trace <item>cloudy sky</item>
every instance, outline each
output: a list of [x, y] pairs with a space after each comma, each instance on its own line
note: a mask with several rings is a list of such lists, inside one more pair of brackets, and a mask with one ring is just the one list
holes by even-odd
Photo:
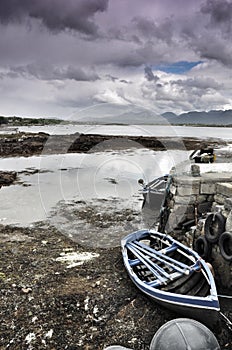
[[10, 115], [73, 118], [81, 110], [103, 103], [121, 108], [136, 105], [150, 109], [157, 113], [171, 112], [179, 113], [193, 110], [232, 109], [232, 0], [0, 0], [0, 115]]

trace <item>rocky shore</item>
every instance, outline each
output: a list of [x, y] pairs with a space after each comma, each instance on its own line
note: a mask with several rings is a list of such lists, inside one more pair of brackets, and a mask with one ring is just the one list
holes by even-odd
[[14, 171], [0, 171], [0, 189], [3, 186], [8, 186], [12, 184], [16, 181], [17, 177], [17, 173]]
[[[106, 346], [117, 344], [136, 350], [148, 350], [153, 335], [165, 322], [180, 316], [158, 306], [139, 291], [130, 280], [123, 265], [120, 247], [118, 246], [104, 248], [88, 246], [83, 242], [76, 241], [63, 234], [54, 227], [45, 222], [40, 222], [28, 228], [0, 225], [0, 247], [1, 251], [0, 268], [0, 311], [1, 315], [0, 334], [0, 349], [23, 350], [41, 349], [58, 350], [103, 350]], [[55, 153], [99, 151], [103, 149], [136, 144], [155, 150], [161, 150], [167, 147], [175, 149], [181, 148], [194, 149], [200, 145], [201, 140], [192, 138], [183, 140], [181, 146], [177, 139], [171, 138], [134, 137], [124, 138], [117, 136], [88, 135], [52, 136], [43, 133], [33, 134], [20, 133], [12, 135], [2, 135], [0, 139], [1, 157], [16, 156], [26, 156]], [[89, 225], [79, 225], [75, 230], [80, 230], [82, 235], [87, 236], [92, 224], [96, 227], [95, 235], [98, 242], [104, 227], [96, 224], [100, 213], [93, 217], [93, 210], [83, 210], [83, 218], [79, 209], [76, 214], [79, 220], [85, 220]], [[222, 350], [232, 350], [231, 333], [223, 326], [214, 331]], [[108, 229], [119, 226], [118, 218], [113, 211], [111, 217], [107, 211], [108, 216], [103, 218], [109, 225]], [[134, 220], [138, 222], [140, 213], [135, 214], [125, 211], [124, 223], [133, 226]], [[16, 180], [17, 173], [2, 173], [1, 177], [8, 185]], [[227, 315], [232, 316], [231, 303], [222, 300], [222, 309], [226, 309]], [[208, 140], [210, 144], [216, 146], [223, 141]]]
[[[42, 223], [32, 228], [0, 227], [1, 254], [0, 267], [0, 274], [1, 296], [0, 300], [1, 314], [0, 337], [0, 349], [34, 349], [103, 350], [107, 345], [120, 344], [133, 349], [142, 350], [148, 350], [150, 342], [154, 334], [165, 322], [179, 316], [160, 307], [141, 293], [131, 282], [124, 268], [119, 247], [104, 249], [83, 247], [62, 235], [52, 227], [47, 227]], [[215, 332], [222, 350], [232, 349], [231, 335], [224, 327]]]
[[[18, 156], [28, 156], [44, 154], [54, 154], [74, 152], [88, 152], [94, 149], [95, 152], [105, 150], [118, 149], [122, 149], [134, 147], [143, 147], [155, 150], [161, 150], [182, 149], [191, 150], [197, 148], [201, 145], [202, 140], [197, 138], [186, 138], [180, 139], [176, 137], [159, 137], [159, 138], [148, 136], [130, 136], [126, 137], [109, 135], [87, 134], [59, 135], [51, 135], [44, 133], [16, 133], [14, 134], [10, 134], [0, 135], [0, 151], [1, 157]], [[206, 143], [210, 146], [215, 147], [219, 145], [225, 145], [227, 143], [220, 139], [208, 139]]]

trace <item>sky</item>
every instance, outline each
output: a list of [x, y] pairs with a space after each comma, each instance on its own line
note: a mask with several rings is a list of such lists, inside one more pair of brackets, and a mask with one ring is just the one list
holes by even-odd
[[108, 114], [111, 110], [124, 111], [131, 111], [135, 105], [150, 110], [157, 114], [172, 112], [178, 114], [194, 110], [199, 111], [208, 111], [214, 109], [232, 109], [232, 0], [19, 0], [0, 0], [0, 115], [9, 116], [15, 115], [27, 117], [54, 117], [68, 119], [78, 119], [79, 112], [94, 111], [100, 105], [108, 106]]

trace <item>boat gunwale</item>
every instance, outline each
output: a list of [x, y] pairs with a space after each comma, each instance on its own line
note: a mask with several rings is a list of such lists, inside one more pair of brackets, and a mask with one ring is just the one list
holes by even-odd
[[[190, 248], [172, 238], [172, 237], [154, 230], [150, 230], [141, 230], [133, 232], [121, 240], [122, 252], [125, 267], [128, 271], [130, 277], [139, 289], [151, 297], [167, 303], [176, 304], [187, 307], [194, 307], [205, 308], [217, 311], [219, 311], [220, 307], [218, 298], [214, 279], [210, 270], [208, 266], [204, 260], [194, 251]], [[202, 267], [205, 272], [207, 276], [210, 288], [209, 295], [205, 297], [187, 295], [175, 293], [170, 292], [162, 290], [156, 287], [150, 286], [145, 282], [142, 281], [136, 274], [131, 267], [129, 263], [126, 244], [132, 241], [137, 240], [145, 239], [149, 235], [152, 234], [160, 238], [165, 238], [171, 243], [175, 243], [181, 248], [196, 259], [201, 261]]]

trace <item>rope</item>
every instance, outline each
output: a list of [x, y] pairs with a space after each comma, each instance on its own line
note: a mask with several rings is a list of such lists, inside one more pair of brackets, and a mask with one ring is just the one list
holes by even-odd
[[222, 319], [225, 323], [228, 329], [232, 332], [232, 322], [221, 312], [219, 312], [220, 315]]
[[218, 297], [223, 298], [232, 299], [232, 296], [228, 295], [219, 295], [218, 293]]

